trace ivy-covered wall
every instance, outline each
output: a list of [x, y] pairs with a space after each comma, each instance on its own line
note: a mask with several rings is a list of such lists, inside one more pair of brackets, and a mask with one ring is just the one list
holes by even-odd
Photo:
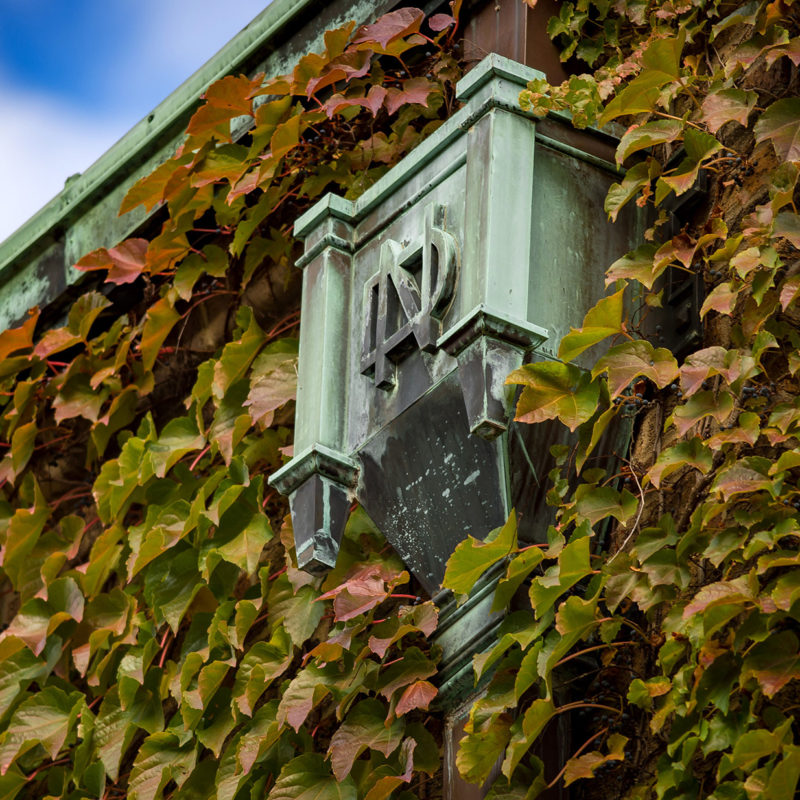
[[[441, 798], [441, 711], [435, 710], [437, 649], [429, 644], [438, 615], [362, 512], [354, 508], [338, 565], [325, 579], [297, 571], [285, 503], [264, 481], [291, 453], [298, 296], [292, 221], [326, 189], [355, 197], [454, 111], [459, 1], [446, 14], [399, 8], [370, 25], [335, 28], [285, 76], [229, 76], [210, 86], [178, 152], [127, 192], [122, 210], [161, 208], [139, 235], [80, 257], [81, 295], [58, 322], [35, 311], [0, 335], [0, 494], [3, 632], [0, 636], [0, 798], [309, 798]], [[554, 453], [558, 463], [545, 490], [558, 516], [544, 543], [519, 545], [514, 517], [484, 540], [468, 538], [450, 560], [445, 583], [457, 596], [467, 594], [486, 569], [501, 564], [494, 608], [508, 613], [495, 646], [474, 658], [480, 686], [456, 760], [462, 775], [476, 785], [498, 773], [490, 798], [530, 798], [565, 785], [574, 796], [792, 798], [800, 775], [796, 712], [800, 657], [797, 596], [798, 492], [798, 171], [800, 130], [798, 6], [789, 0], [614, 0], [563, 2], [549, 27], [574, 75], [561, 87], [534, 82], [519, 100], [534, 116], [567, 109], [578, 126], [616, 121], [628, 126], [616, 154], [628, 173], [610, 191], [605, 209], [613, 219], [627, 202], [652, 207], [654, 221], [640, 247], [608, 268], [609, 293], [562, 343], [558, 360], [528, 364], [509, 378], [522, 387], [517, 412], [521, 424], [566, 425], [575, 443]], [[668, 272], [689, 275], [703, 288], [698, 341], [684, 352], [669, 352], [647, 320], [665, 301], [662, 282]], [[596, 444], [613, 419], [625, 416], [635, 425], [631, 448], [600, 463]], [[707, 194], [675, 223], [674, 205], [702, 180]], [[590, 371], [572, 363], [599, 342], [609, 347]], [[231, 121], [248, 117], [248, 133], [233, 140]], [[633, 316], [626, 314], [625, 296], [642, 300]]]

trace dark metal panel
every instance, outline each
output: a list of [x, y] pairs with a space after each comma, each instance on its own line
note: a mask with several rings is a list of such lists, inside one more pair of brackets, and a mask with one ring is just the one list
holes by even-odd
[[506, 459], [504, 437], [491, 441], [470, 434], [457, 373], [452, 374], [422, 397], [366, 443], [360, 451], [361, 475], [357, 495], [366, 511], [430, 594], [439, 590], [446, 562], [456, 545], [469, 534], [482, 538], [491, 530], [503, 524], [507, 516]]

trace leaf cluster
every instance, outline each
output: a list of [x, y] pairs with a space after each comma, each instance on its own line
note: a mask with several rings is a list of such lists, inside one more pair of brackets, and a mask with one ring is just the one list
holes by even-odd
[[337, 569], [323, 580], [297, 570], [286, 503], [265, 481], [292, 451], [299, 303], [292, 221], [328, 188], [355, 197], [440, 123], [452, 106], [459, 65], [451, 53], [456, 18], [405, 7], [357, 29], [354, 22], [325, 34], [325, 52], [308, 54], [285, 76], [228, 76], [209, 87], [177, 153], [128, 190], [120, 214], [142, 205], [154, 214], [136, 237], [86, 255], [74, 266], [86, 273], [81, 296], [64, 311], [30, 312], [19, 327], [0, 333], [0, 608], [0, 796], [6, 798], [230, 800], [409, 796], [408, 788], [438, 771], [438, 742], [422, 722], [437, 690], [430, 681], [438, 658], [428, 642], [438, 616], [432, 604], [398, 590], [410, 577], [361, 511], [353, 512]]
[[[516, 416], [521, 423], [563, 425], [574, 433], [572, 446], [556, 448], [548, 501], [557, 511], [544, 544], [517, 543], [513, 519], [485, 543], [468, 538], [450, 559], [444, 585], [463, 595], [492, 563], [508, 561], [495, 592], [495, 610], [510, 609], [496, 645], [474, 658], [476, 676], [487, 688], [472, 709], [457, 760], [463, 777], [479, 784], [501, 766], [490, 797], [533, 798], [550, 786], [577, 784], [583, 797], [773, 799], [794, 797], [800, 773], [800, 727], [796, 713], [800, 680], [800, 543], [799, 250], [798, 180], [800, 165], [800, 20], [795, 2], [737, 2], [718, 0], [582, 0], [563, 4], [549, 31], [564, 48], [564, 58], [581, 59], [594, 69], [553, 87], [535, 80], [521, 96], [521, 106], [536, 115], [568, 112], [577, 126], [625, 124], [615, 156], [626, 175], [608, 191], [605, 208], [612, 221], [629, 202], [647, 209], [652, 223], [639, 247], [607, 268], [608, 295], [560, 343], [559, 360], [526, 364], [507, 379], [521, 388]], [[673, 353], [661, 344], [648, 315], [665, 304], [666, 273], [701, 283], [700, 343], [688, 352]], [[598, 460], [598, 442], [624, 419], [634, 426], [630, 446], [611, 463]], [[556, 766], [542, 760], [544, 742], [557, 735], [572, 742], [572, 752]], [[596, 344], [602, 353], [589, 370], [573, 362]], [[675, 214], [686, 196], [706, 194], [682, 220]]]

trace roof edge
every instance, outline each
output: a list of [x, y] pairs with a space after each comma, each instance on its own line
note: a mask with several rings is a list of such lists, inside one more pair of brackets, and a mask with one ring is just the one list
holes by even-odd
[[0, 277], [18, 259], [68, 218], [104, 185], [126, 170], [131, 171], [136, 167], [137, 159], [163, 137], [168, 135], [199, 101], [201, 95], [211, 83], [235, 71], [245, 64], [290, 21], [298, 16], [309, 6], [315, 5], [315, 0], [275, 0], [213, 56], [107, 150], [79, 176], [67, 182], [61, 191], [0, 244]]

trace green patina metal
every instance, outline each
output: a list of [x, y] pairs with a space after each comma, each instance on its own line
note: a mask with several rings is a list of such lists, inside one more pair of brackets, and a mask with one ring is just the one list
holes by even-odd
[[[635, 211], [612, 228], [602, 210], [602, 200], [617, 171], [613, 164], [570, 143], [571, 128], [562, 116], [539, 122], [519, 110], [519, 90], [541, 73], [493, 54], [477, 65], [457, 87], [463, 107], [429, 138], [354, 202], [328, 195], [296, 222], [295, 233], [305, 240], [305, 253], [297, 264], [304, 272], [295, 456], [270, 482], [290, 497], [299, 564], [313, 571], [332, 567], [350, 502], [357, 498], [429, 592], [439, 585], [447, 557], [468, 532], [479, 536], [504, 521], [512, 505], [511, 474], [528, 470], [532, 451], [539, 469], [548, 447], [528, 447], [525, 464], [511, 463], [509, 449], [510, 410], [514, 399], [504, 382], [506, 375], [526, 358], [554, 358], [561, 339], [605, 291], [603, 266], [627, 250], [641, 226]], [[445, 646], [448, 680], [459, 686], [466, 667], [459, 662], [467, 642], [489, 636], [497, 623], [476, 598], [467, 608], [449, 610]], [[595, 130], [586, 137], [608, 144], [609, 135]]]

